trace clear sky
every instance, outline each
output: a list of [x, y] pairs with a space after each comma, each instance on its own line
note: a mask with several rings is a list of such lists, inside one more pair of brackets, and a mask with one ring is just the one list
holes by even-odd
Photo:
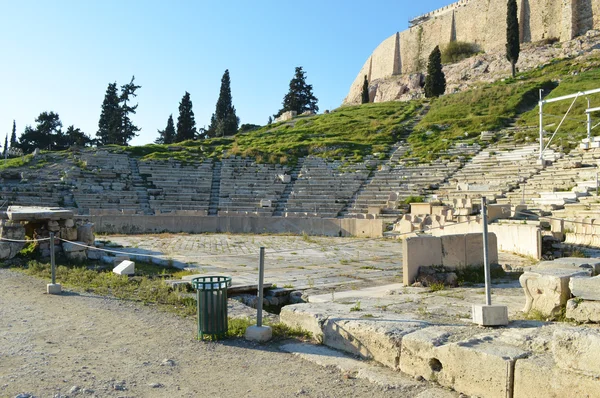
[[130, 144], [137, 145], [153, 142], [157, 135], [157, 129], [163, 129], [170, 113], [177, 119], [179, 102], [185, 91], [190, 92], [197, 125], [207, 126], [215, 109], [221, 78], [226, 68], [230, 71], [233, 102], [242, 123], [266, 124], [268, 117], [278, 111], [296, 66], [303, 66], [321, 110], [338, 108], [365, 61], [379, 43], [396, 32], [406, 29], [410, 18], [452, 3], [448, 0], [393, 1], [375, 0], [364, 2], [330, 0], [280, 1], [272, 0], [193, 1], [115, 0], [0, 0], [2, 20], [0, 24], [0, 145], [16, 120], [19, 137], [26, 125], [35, 125], [35, 119], [43, 110], [59, 113], [64, 128], [72, 124], [91, 136], [95, 136], [102, 103], [108, 83], [126, 84], [134, 74], [136, 83], [143, 87], [137, 91], [138, 113], [131, 118], [142, 130]]

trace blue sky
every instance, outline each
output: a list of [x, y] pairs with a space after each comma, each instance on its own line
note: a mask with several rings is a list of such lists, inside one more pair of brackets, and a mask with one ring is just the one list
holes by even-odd
[[198, 127], [208, 125], [217, 100], [221, 77], [226, 68], [230, 70], [233, 102], [242, 123], [265, 124], [269, 116], [277, 112], [296, 66], [304, 67], [321, 111], [338, 107], [366, 59], [379, 43], [396, 32], [406, 29], [410, 18], [448, 4], [450, 0], [393, 1], [373, 0], [369, 2], [335, 1], [208, 1], [66, 0], [46, 1], [0, 0], [3, 18], [0, 24], [0, 49], [2, 56], [0, 67], [0, 145], [16, 119], [18, 136], [42, 111], [53, 111], [59, 114], [65, 128], [72, 124], [95, 137], [102, 100], [108, 83], [126, 84], [135, 75], [136, 83], [142, 86], [138, 91], [139, 112], [131, 118], [143, 130], [130, 144], [137, 145], [153, 142], [171, 112], [176, 120], [179, 102], [185, 91], [190, 92]]

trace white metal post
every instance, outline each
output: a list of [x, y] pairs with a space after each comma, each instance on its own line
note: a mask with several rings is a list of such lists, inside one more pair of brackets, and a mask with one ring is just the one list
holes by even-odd
[[490, 268], [488, 250], [488, 235], [487, 214], [487, 210], [486, 197], [482, 197], [482, 201], [481, 204], [482, 208], [483, 236], [484, 265], [485, 281], [486, 305], [491, 306], [491, 283]]
[[543, 100], [542, 102], [543, 89], [539, 89], [539, 132], [540, 150], [539, 159], [542, 160], [543, 158]]
[[265, 248], [260, 246], [259, 267], [258, 293], [257, 308], [257, 326], [262, 328], [262, 321], [263, 299], [263, 291], [264, 269], [264, 264]]
[[[592, 125], [591, 112], [586, 112], [587, 118], [587, 135], [588, 143], [590, 146], [591, 148], [590, 140], [591, 142], [591, 133]], [[590, 102], [589, 98], [587, 99], [588, 105], [588, 109], [590, 109]]]

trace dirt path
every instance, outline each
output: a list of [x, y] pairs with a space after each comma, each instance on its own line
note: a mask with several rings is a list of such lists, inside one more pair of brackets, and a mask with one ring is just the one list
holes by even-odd
[[0, 269], [0, 390], [0, 397], [14, 397], [24, 392], [37, 397], [114, 397], [288, 397], [292, 396], [315, 397], [385, 397], [405, 395], [397, 390], [389, 390], [360, 379], [347, 378], [337, 370], [322, 367], [279, 351], [276, 344], [259, 346], [240, 340], [230, 340], [223, 343], [209, 343], [195, 341], [195, 319], [183, 319], [148, 306], [103, 297], [73, 293], [54, 296], [45, 294], [45, 282], [7, 269]]

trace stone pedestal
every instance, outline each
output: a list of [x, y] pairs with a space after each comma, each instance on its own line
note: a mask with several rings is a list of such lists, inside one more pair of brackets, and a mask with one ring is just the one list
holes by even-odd
[[49, 283], [51, 284], [47, 284], [47, 294], [49, 294], [56, 295], [61, 294], [62, 291], [61, 284], [55, 283], [56, 284]]
[[258, 326], [254, 325], [247, 328], [244, 336], [246, 340], [258, 342], [266, 342], [272, 339], [272, 331], [271, 327], [267, 326]]
[[503, 326], [508, 325], [508, 310], [507, 306], [499, 305], [472, 305], [472, 311], [473, 323], [477, 324], [481, 326]]

